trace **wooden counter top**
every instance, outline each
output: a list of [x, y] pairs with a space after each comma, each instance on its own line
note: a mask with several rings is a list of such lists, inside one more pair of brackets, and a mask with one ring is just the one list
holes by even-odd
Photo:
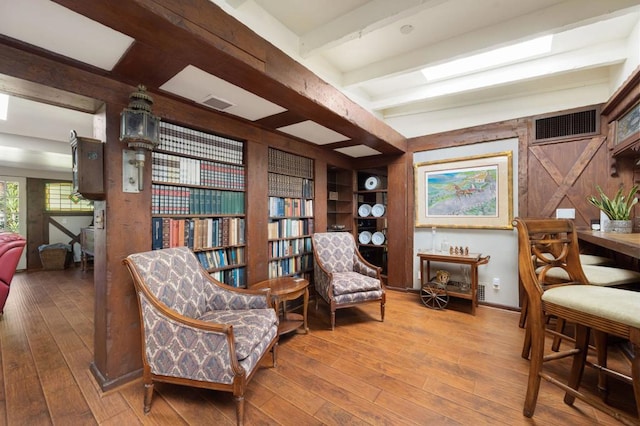
[[640, 260], [640, 233], [633, 233], [627, 234], [597, 231], [587, 230], [578, 230], [577, 233], [579, 239], [632, 257]]

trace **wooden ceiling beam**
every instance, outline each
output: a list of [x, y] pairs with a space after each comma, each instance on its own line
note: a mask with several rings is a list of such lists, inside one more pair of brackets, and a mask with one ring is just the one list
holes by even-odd
[[134, 0], [120, 3], [116, 9], [111, 1], [54, 0], [61, 5], [134, 38], [136, 43], [114, 70], [114, 78], [133, 84], [141, 82], [156, 90], [169, 75], [191, 64], [231, 83], [350, 138], [355, 142], [367, 145], [385, 154], [398, 154], [406, 151], [406, 138], [307, 69], [270, 44], [208, 0]]

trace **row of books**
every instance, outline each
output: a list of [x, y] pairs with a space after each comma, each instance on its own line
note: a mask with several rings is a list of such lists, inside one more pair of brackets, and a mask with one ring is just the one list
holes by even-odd
[[312, 252], [312, 242], [310, 237], [305, 238], [288, 240], [271, 241], [268, 243], [270, 256], [272, 258], [291, 256], [295, 256]]
[[314, 220], [310, 218], [308, 219], [282, 219], [270, 222], [267, 224], [268, 232], [268, 239], [272, 240], [284, 238], [299, 237], [310, 235], [314, 233]]
[[286, 197], [313, 198], [314, 192], [313, 180], [292, 176], [275, 173], [268, 173], [268, 187], [269, 195], [275, 196]]
[[313, 256], [310, 254], [306, 254], [299, 257], [295, 257], [270, 261], [268, 267], [269, 278], [274, 278], [284, 276], [299, 274], [312, 269], [313, 267]]
[[243, 166], [219, 163], [168, 154], [154, 151], [152, 154], [152, 180], [156, 182], [161, 182], [214, 187], [243, 191], [245, 188], [245, 171]]
[[203, 215], [228, 214], [244, 214], [245, 210], [245, 193], [214, 189], [181, 187], [170, 185], [152, 184], [151, 204], [152, 214], [168, 214], [172, 215], [179, 214]]
[[196, 252], [196, 256], [204, 268], [208, 270], [224, 268], [230, 266], [244, 264], [245, 262], [244, 247], [233, 247], [229, 248]]
[[268, 208], [270, 217], [313, 217], [313, 200], [308, 199], [308, 200], [296, 198], [269, 197], [269, 203]]
[[271, 148], [270, 147], [268, 154], [268, 170], [271, 172], [299, 176], [304, 178], [313, 179], [314, 164], [312, 159]]
[[246, 275], [244, 266], [239, 268], [237, 268], [211, 272], [210, 274], [213, 278], [221, 282], [225, 283], [234, 287], [239, 287], [246, 288]]
[[222, 218], [184, 219], [159, 218], [152, 218], [152, 249], [186, 246], [193, 250], [203, 250], [224, 246], [245, 245], [245, 220], [241, 218], [226, 217]]
[[243, 142], [196, 130], [161, 121], [160, 124], [160, 142], [158, 149], [164, 151], [207, 159], [236, 164], [243, 164], [244, 143]]

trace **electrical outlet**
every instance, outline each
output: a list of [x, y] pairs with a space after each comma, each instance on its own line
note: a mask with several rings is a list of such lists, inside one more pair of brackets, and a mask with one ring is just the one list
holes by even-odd
[[500, 278], [496, 277], [494, 277], [492, 281], [493, 288], [494, 290], [498, 290], [500, 287]]

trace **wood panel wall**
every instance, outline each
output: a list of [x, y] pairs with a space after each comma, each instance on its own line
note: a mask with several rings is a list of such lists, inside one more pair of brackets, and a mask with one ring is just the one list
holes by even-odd
[[[517, 138], [519, 142], [518, 187], [518, 215], [524, 217], [554, 217], [557, 208], [575, 208], [575, 223], [581, 227], [589, 227], [591, 219], [599, 219], [599, 210], [586, 201], [586, 196], [596, 193], [595, 185], [599, 185], [609, 194], [613, 195], [621, 184], [629, 190], [634, 182], [634, 169], [637, 158], [620, 158], [616, 163], [616, 173], [612, 175], [611, 145], [608, 141], [609, 121], [606, 116], [602, 116], [599, 134], [586, 137], [568, 138], [547, 143], [535, 143], [533, 136], [533, 124], [536, 117], [532, 116], [415, 138], [410, 139], [408, 145], [410, 153], [406, 155], [407, 170], [411, 170], [413, 153], [432, 150], [444, 147], [469, 145], [511, 138]], [[411, 271], [413, 263], [413, 242], [410, 238], [413, 234], [413, 224], [411, 220], [407, 223], [407, 249], [405, 255], [405, 270]], [[415, 207], [413, 181], [412, 173], [407, 173], [408, 190], [407, 211], [412, 213]], [[635, 206], [635, 215], [640, 214], [640, 208]], [[635, 92], [621, 89], [621, 93]], [[409, 276], [407, 282], [411, 281]]]

